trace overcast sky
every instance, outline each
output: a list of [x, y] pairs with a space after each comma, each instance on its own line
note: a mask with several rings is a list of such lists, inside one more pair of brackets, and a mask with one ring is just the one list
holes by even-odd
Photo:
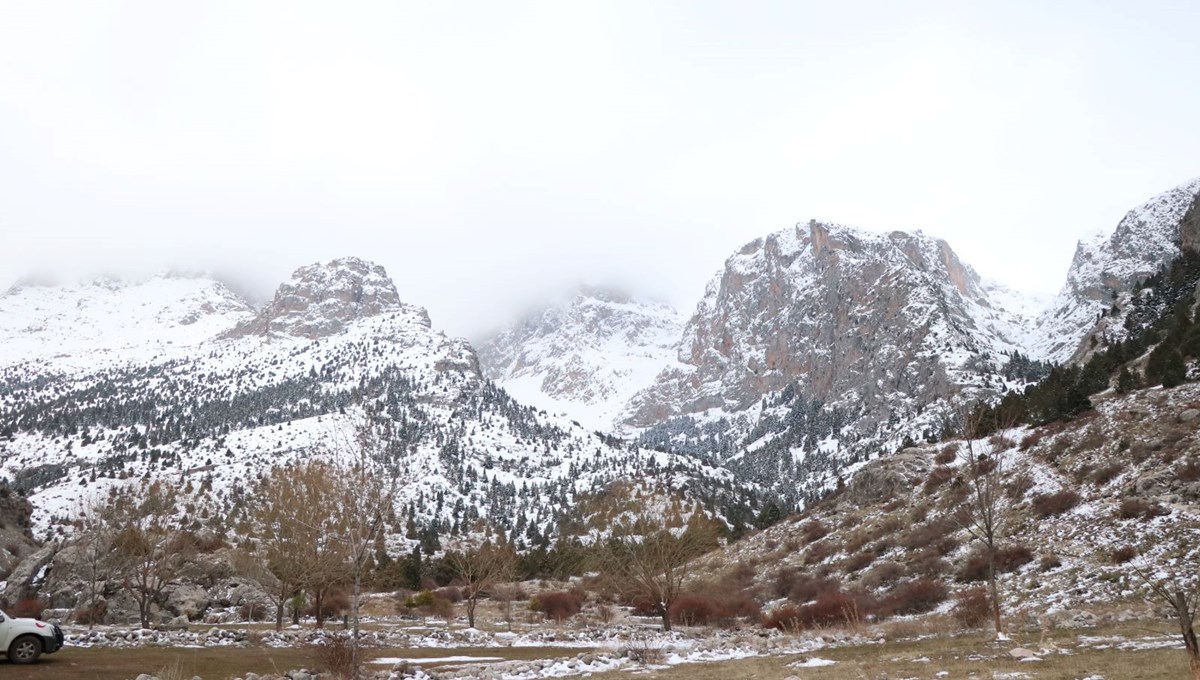
[[1113, 228], [1126, 209], [1200, 173], [1199, 2], [1181, 2], [579, 2], [513, 3], [9, 2], [0, 1], [0, 289], [34, 269], [139, 274], [173, 266], [235, 272], [264, 297], [297, 266], [352, 253], [385, 264], [406, 300], [428, 307], [437, 327], [472, 336], [580, 282], [623, 285], [692, 309], [706, 282], [740, 244], [813, 217], [877, 230], [918, 229], [943, 238], [981, 273], [1023, 290], [1057, 291], [1079, 237]]

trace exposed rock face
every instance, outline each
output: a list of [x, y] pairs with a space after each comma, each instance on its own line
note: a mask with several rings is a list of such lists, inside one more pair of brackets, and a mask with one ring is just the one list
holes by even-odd
[[1027, 318], [1002, 308], [997, 299], [1012, 292], [982, 280], [945, 242], [919, 233], [876, 234], [814, 221], [750, 242], [726, 262], [724, 270], [712, 281], [684, 331], [676, 365], [661, 372], [652, 386], [634, 396], [626, 414], [629, 426], [649, 429], [643, 436], [648, 442], [713, 455], [763, 482], [781, 484], [794, 493], [797, 483], [832, 486], [838, 469], [853, 458], [896, 448], [906, 435], [916, 438], [936, 431], [950, 399], [961, 393], [1000, 389], [1007, 384], [997, 373], [1008, 353], [1020, 350]]
[[351, 321], [406, 308], [424, 318], [425, 325], [429, 326], [428, 316], [423, 309], [403, 305], [393, 283], [381, 266], [357, 258], [349, 257], [305, 266], [295, 271], [291, 280], [278, 288], [273, 300], [253, 319], [240, 325], [228, 335], [235, 337], [256, 334], [284, 334], [307, 338], [319, 338], [341, 333]]
[[1138, 281], [1154, 273], [1167, 262], [1179, 254], [1181, 244], [1192, 249], [1200, 245], [1200, 210], [1195, 208], [1200, 196], [1200, 177], [1154, 197], [1127, 213], [1111, 235], [1100, 234], [1079, 243], [1062, 290], [1037, 320], [1037, 327], [1029, 347], [1030, 356], [1059, 363], [1082, 358], [1090, 346], [1089, 336], [1104, 334], [1119, 338], [1123, 336], [1123, 315], [1101, 317]]
[[[963, 381], [967, 358], [1018, 349], [1015, 335], [1020, 320], [993, 305], [978, 275], [961, 262], [945, 242], [914, 233], [872, 234], [834, 225], [812, 222], [752, 242], [727, 261], [724, 271], [710, 285], [685, 330], [678, 360], [683, 365], [663, 372], [652, 387], [633, 398], [628, 416], [630, 424], [644, 428], [672, 416], [709, 410], [742, 411], [766, 394], [794, 385], [807, 396], [830, 404], [863, 402], [885, 406], [914, 396], [919, 404], [952, 394]], [[875, 420], [888, 418], [886, 407], [868, 414]]]
[[479, 357], [486, 376], [498, 382], [518, 400], [552, 411], [564, 411], [594, 429], [612, 430], [614, 416], [636, 391], [646, 386], [661, 369], [673, 361], [683, 324], [677, 311], [665, 303], [639, 299], [617, 291], [584, 287], [568, 303], [549, 307], [485, 340], [479, 346]]

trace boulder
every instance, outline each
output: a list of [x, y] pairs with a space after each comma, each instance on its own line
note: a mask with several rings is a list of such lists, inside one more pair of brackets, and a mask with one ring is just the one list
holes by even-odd
[[210, 601], [207, 591], [195, 585], [180, 585], [173, 588], [167, 593], [166, 608], [177, 616], [183, 616], [191, 620], [200, 619], [210, 606]]
[[55, 544], [50, 544], [25, 557], [12, 571], [9, 575], [4, 589], [0, 595], [9, 600], [14, 600], [33, 595], [45, 575], [45, 569], [53, 559], [57, 548]]

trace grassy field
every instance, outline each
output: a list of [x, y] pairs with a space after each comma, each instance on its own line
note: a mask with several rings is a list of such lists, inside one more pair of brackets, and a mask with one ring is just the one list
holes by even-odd
[[[205, 648], [201, 649], [152, 647], [126, 649], [104, 648], [68, 648], [44, 657], [36, 664], [27, 666], [14, 665], [0, 658], [0, 678], [10, 680], [129, 680], [141, 673], [153, 673], [163, 668], [177, 666], [188, 680], [196, 674], [207, 680], [221, 680], [243, 676], [248, 672], [277, 674], [299, 668], [313, 668], [317, 664], [312, 651], [304, 648]], [[529, 647], [525, 648], [416, 648], [364, 649], [367, 659], [380, 657], [431, 658], [449, 656], [501, 657], [513, 660], [539, 659], [572, 656], [588, 650], [579, 648]]]
[[[1144, 628], [1093, 630], [1059, 630], [1045, 637], [1039, 635], [999, 644], [986, 635], [932, 636], [920, 639], [822, 649], [812, 656], [837, 662], [831, 666], [802, 668], [791, 665], [808, 659], [804, 656], [781, 656], [679, 666], [649, 671], [633, 668], [591, 677], [624, 678], [634, 676], [687, 680], [723, 680], [734, 677], [779, 680], [795, 675], [806, 680], [857, 680], [965, 678], [1080, 679], [1099, 676], [1109, 680], [1158, 680], [1190, 677], [1182, 648], [1118, 650], [1113, 636], [1123, 636], [1135, 641], [1164, 641], [1170, 638], [1155, 638]], [[312, 668], [317, 665], [313, 652], [305, 648], [208, 648], [202, 649], [149, 647], [126, 649], [68, 647], [33, 666], [15, 666], [0, 659], [0, 678], [19, 680], [128, 680], [141, 673], [176, 667], [184, 679], [197, 674], [207, 680], [225, 680], [251, 672], [276, 674], [297, 668]], [[493, 648], [391, 648], [363, 650], [367, 658], [469, 656], [527, 660], [570, 657], [590, 649], [545, 647]], [[1032, 649], [1048, 647], [1058, 651], [1042, 655], [1041, 661], [1021, 662], [1007, 653], [1017, 645]], [[1081, 644], [1081, 635], [1093, 638], [1089, 644]]]

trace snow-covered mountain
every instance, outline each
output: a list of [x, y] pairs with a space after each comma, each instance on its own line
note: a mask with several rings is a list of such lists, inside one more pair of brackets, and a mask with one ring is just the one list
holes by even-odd
[[[758, 500], [753, 490], [737, 484], [731, 472], [687, 457], [631, 447], [520, 403], [483, 376], [471, 345], [435, 330], [423, 308], [403, 303], [383, 268], [351, 257], [300, 269], [257, 314], [214, 281], [161, 279], [123, 286], [100, 284], [43, 290], [20, 286], [0, 298], [0, 326], [9, 340], [0, 369], [0, 474], [30, 492], [38, 536], [55, 530], [97, 490], [141, 478], [167, 478], [182, 485], [195, 520], [221, 531], [234, 528], [252, 503], [251, 483], [265, 469], [309, 456], [341, 457], [356, 446], [355, 429], [369, 414], [390, 421], [403, 472], [402, 489], [395, 499], [398, 517], [444, 535], [460, 534], [482, 519], [527, 545], [549, 539], [571, 515], [578, 499], [625, 479], [688, 497], [720, 512], [752, 512]], [[77, 340], [46, 352], [25, 335], [54, 332]], [[90, 327], [115, 329], [94, 346], [78, 337]]]
[[673, 362], [683, 323], [679, 313], [668, 304], [639, 298], [613, 290], [585, 287], [568, 302], [548, 307], [478, 343], [478, 353], [485, 375], [499, 383], [519, 401], [575, 418], [587, 427], [605, 431], [614, 430], [614, 418], [637, 391], [647, 386], [664, 367]]
[[[1160, 194], [1129, 211], [1111, 234], [1100, 233], [1079, 242], [1064, 285], [1059, 293], [1038, 318], [1026, 350], [1033, 358], [1060, 363], [1080, 358], [1091, 346], [1089, 337], [1104, 335], [1117, 339], [1122, 339], [1124, 315], [1120, 311], [1128, 306], [1123, 298], [1136, 282], [1154, 273], [1166, 262], [1178, 255], [1182, 243], [1193, 249], [1200, 247], [1200, 226], [1180, 227], [1189, 211], [1200, 217], [1200, 211], [1193, 208], [1200, 199], [1200, 177]], [[1111, 313], [1115, 304], [1118, 313]]]
[[1025, 303], [1019, 313], [1007, 307], [1019, 295], [983, 279], [959, 259], [946, 242], [917, 233], [878, 234], [814, 220], [749, 243], [726, 261], [725, 268], [712, 280], [685, 329], [676, 364], [663, 371], [648, 388], [633, 397], [624, 415], [628, 424], [643, 429], [645, 443], [705, 456], [765, 483], [776, 482], [783, 493], [812, 494], [835, 483], [841, 468], [868, 456], [895, 449], [906, 439], [939, 434], [952, 397], [990, 393], [1014, 387], [1030, 377], [1012, 369], [1013, 356], [1022, 351], [1033, 305]]

